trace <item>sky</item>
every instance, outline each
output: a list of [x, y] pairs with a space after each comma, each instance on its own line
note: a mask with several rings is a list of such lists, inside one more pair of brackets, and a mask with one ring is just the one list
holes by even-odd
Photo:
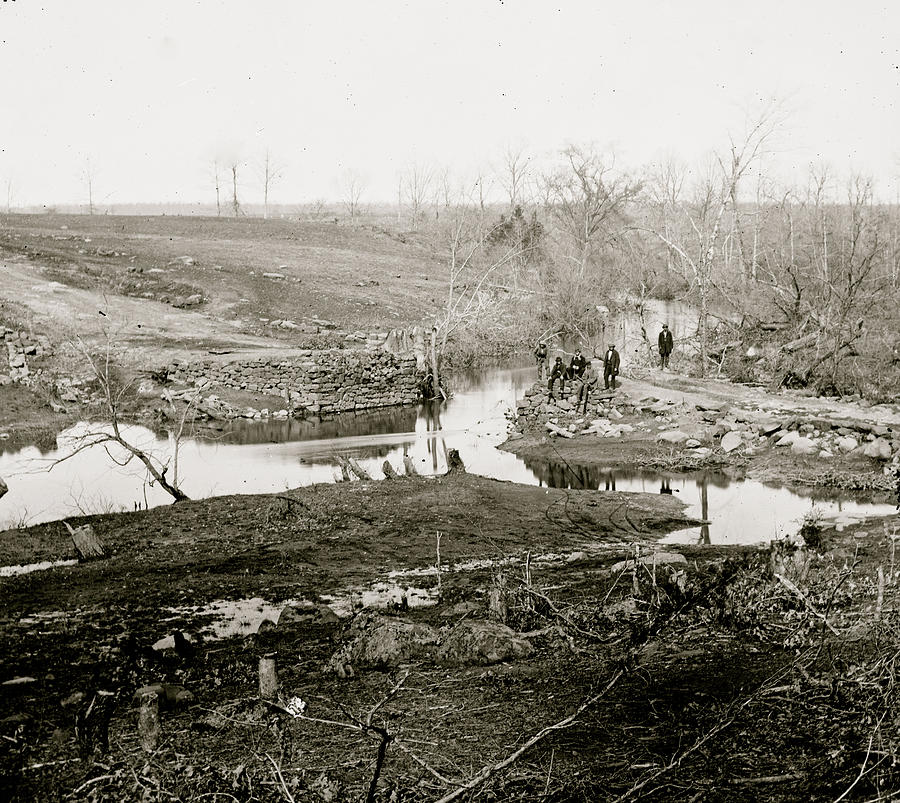
[[743, 134], [749, 121], [776, 102], [780, 123], [768, 145], [766, 171], [784, 181], [804, 181], [811, 163], [828, 164], [837, 178], [856, 170], [874, 177], [879, 196], [894, 201], [900, 192], [900, 4], [893, 2], [806, 0], [736, 4], [719, 0], [542, 2], [538, 0], [346, 0], [342, 2], [181, 0], [134, 3], [117, 0], [5, 0], [0, 3], [0, 203], [5, 204], [10, 181], [13, 205], [87, 203], [86, 169], [92, 174], [94, 201], [100, 206], [134, 202], [214, 203], [213, 165], [238, 163], [242, 201], [261, 202], [260, 164], [267, 149], [284, 174], [270, 189], [270, 201], [289, 204], [342, 198], [342, 177], [352, 170], [364, 177], [363, 203], [395, 199], [398, 177], [413, 164], [448, 172], [460, 186], [471, 187], [477, 174], [500, 166], [504, 151], [522, 149], [543, 166], [568, 144], [590, 144], [616, 155], [616, 165], [630, 171], [669, 158], [699, 166]]

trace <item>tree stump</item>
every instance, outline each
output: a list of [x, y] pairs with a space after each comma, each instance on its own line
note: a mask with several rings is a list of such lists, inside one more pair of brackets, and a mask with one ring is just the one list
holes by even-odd
[[159, 695], [155, 692], [149, 692], [142, 695], [139, 709], [137, 726], [140, 744], [144, 752], [153, 753], [157, 747], [161, 730], [159, 715]]
[[74, 529], [66, 522], [63, 522], [69, 532], [76, 550], [79, 556], [83, 560], [87, 560], [105, 558], [106, 554], [104, 546], [90, 524], [87, 524]]
[[382, 469], [386, 479], [398, 479], [399, 475], [392, 466], [389, 461], [385, 460], [383, 464]]
[[418, 475], [418, 473], [411, 457], [404, 455], [403, 460], [404, 465], [407, 476], [414, 476]]
[[75, 719], [75, 733], [81, 758], [86, 761], [96, 753], [102, 756], [109, 752], [109, 723], [113, 712], [115, 695], [111, 691], [99, 690], [92, 698], [88, 705], [77, 712]]
[[465, 465], [457, 449], [452, 448], [448, 450], [447, 459], [448, 473], [457, 472], [461, 472], [465, 473]]
[[275, 653], [271, 653], [260, 658], [259, 665], [259, 684], [260, 698], [270, 700], [275, 698], [278, 692], [278, 681], [275, 657]]
[[361, 467], [357, 460], [353, 458], [349, 458], [348, 463], [352, 472], [361, 480], [371, 480], [372, 478], [366, 470]]
[[349, 463], [345, 457], [339, 455], [335, 457], [341, 470], [342, 481], [348, 482], [352, 480], [350, 472]]

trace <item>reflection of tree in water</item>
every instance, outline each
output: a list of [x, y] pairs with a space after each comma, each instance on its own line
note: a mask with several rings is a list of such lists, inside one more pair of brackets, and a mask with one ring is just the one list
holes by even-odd
[[[426, 424], [426, 428], [428, 432], [439, 432], [442, 428], [440, 419], [441, 405], [441, 400], [430, 400], [423, 403], [422, 410]], [[431, 456], [433, 472], [437, 473], [438, 469], [438, 457], [439, 449], [442, 449], [445, 461], [447, 452], [446, 444], [443, 437], [429, 437], [426, 441], [428, 451]]]
[[321, 417], [275, 421], [253, 422], [236, 421], [227, 426], [223, 432], [212, 437], [228, 443], [243, 444], [275, 443], [407, 432], [414, 432], [417, 418], [416, 407], [406, 406], [373, 411], [347, 412]]

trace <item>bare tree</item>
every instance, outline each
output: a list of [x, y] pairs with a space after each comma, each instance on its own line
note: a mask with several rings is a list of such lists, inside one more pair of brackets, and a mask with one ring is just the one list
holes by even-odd
[[267, 146], [260, 170], [264, 193], [264, 218], [268, 219], [269, 213], [269, 194], [272, 187], [284, 174], [284, 170], [281, 165], [276, 162], [271, 155], [269, 148]]
[[513, 146], [509, 145], [502, 155], [501, 169], [499, 170], [500, 180], [508, 196], [511, 211], [519, 204], [524, 203], [524, 191], [530, 172], [529, 166], [533, 158], [526, 154], [523, 146]]
[[219, 163], [217, 159], [213, 163], [213, 175], [215, 188], [216, 200], [217, 216], [221, 216], [220, 184]]
[[[166, 461], [134, 444], [123, 431], [122, 412], [123, 403], [133, 389], [133, 382], [123, 380], [114, 358], [114, 344], [116, 339], [113, 332], [104, 329], [104, 346], [99, 355], [78, 337], [73, 344], [78, 356], [87, 367], [98, 386], [104, 412], [105, 423], [98, 427], [91, 426], [78, 440], [78, 444], [67, 456], [55, 461], [53, 465], [68, 459], [83, 451], [98, 446], [105, 447], [111, 460], [123, 466], [136, 459], [144, 466], [150, 478], [171, 496], [175, 502], [190, 499], [179, 487], [177, 476], [177, 443], [183, 432], [184, 416], [176, 434], [176, 449], [173, 459], [175, 463], [174, 479], [170, 481], [167, 476], [172, 461]], [[108, 450], [112, 443], [124, 450], [125, 456], [123, 460]]]
[[678, 212], [684, 220], [679, 232], [656, 231], [655, 235], [689, 267], [692, 285], [699, 305], [698, 331], [701, 375], [706, 374], [709, 331], [710, 298], [714, 285], [714, 270], [719, 259], [725, 213], [738, 196], [738, 186], [748, 169], [760, 156], [767, 139], [773, 133], [775, 122], [771, 112], [765, 112], [751, 127], [741, 142], [735, 142], [732, 138], [728, 155], [717, 158], [716, 165], [696, 186], [691, 200], [678, 202]]
[[13, 193], [13, 181], [12, 177], [7, 177], [6, 182], [6, 208], [7, 214], [11, 213]]
[[87, 157], [82, 172], [82, 177], [86, 188], [88, 204], [88, 211], [89, 215], [94, 215], [94, 197], [93, 193], [95, 178], [95, 170], [90, 157]]
[[353, 167], [345, 171], [341, 180], [341, 187], [343, 202], [351, 219], [353, 220], [360, 214], [360, 199], [366, 185], [365, 181], [361, 173]]
[[407, 199], [411, 208], [411, 220], [412, 228], [416, 229], [421, 221], [424, 209], [427, 202], [428, 194], [433, 178], [432, 168], [415, 163], [407, 169], [404, 178], [403, 185], [405, 185]]
[[233, 215], [238, 218], [242, 213], [242, 209], [238, 197], [238, 170], [241, 165], [236, 161], [233, 160], [229, 168], [232, 176], [232, 188], [233, 192], [232, 197], [232, 205]]

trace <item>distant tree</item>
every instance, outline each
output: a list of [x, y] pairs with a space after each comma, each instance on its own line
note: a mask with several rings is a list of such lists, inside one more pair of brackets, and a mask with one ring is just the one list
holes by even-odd
[[217, 216], [221, 216], [220, 184], [219, 165], [217, 158], [213, 163], [213, 174], [216, 197]]
[[531, 156], [527, 155], [523, 147], [507, 146], [503, 154], [499, 173], [501, 182], [508, 196], [510, 210], [525, 202], [525, 188], [530, 172], [529, 166], [532, 160]]
[[230, 166], [230, 170], [232, 177], [232, 187], [233, 191], [232, 200], [232, 205], [233, 215], [237, 217], [242, 214], [241, 206], [238, 197], [238, 170], [241, 164], [233, 160]]
[[261, 167], [261, 177], [263, 185], [264, 195], [264, 218], [268, 219], [269, 213], [269, 193], [272, 186], [283, 176], [284, 172], [283, 168], [275, 161], [271, 155], [270, 151], [267, 147]]
[[341, 180], [341, 187], [343, 202], [351, 219], [354, 220], [358, 215], [360, 211], [360, 200], [362, 193], [366, 186], [365, 181], [361, 173], [355, 169], [351, 168], [345, 171]]
[[93, 193], [95, 178], [95, 169], [89, 156], [85, 161], [82, 173], [82, 177], [85, 183], [88, 203], [88, 211], [89, 215], [93, 215], [95, 210], [94, 203], [94, 197]]
[[11, 213], [12, 202], [13, 194], [13, 180], [11, 177], [7, 177], [6, 184], [6, 206], [7, 214]]
[[404, 179], [407, 197], [411, 210], [411, 218], [412, 228], [416, 229], [420, 223], [427, 199], [429, 190], [433, 180], [433, 172], [431, 168], [414, 163], [407, 169]]

